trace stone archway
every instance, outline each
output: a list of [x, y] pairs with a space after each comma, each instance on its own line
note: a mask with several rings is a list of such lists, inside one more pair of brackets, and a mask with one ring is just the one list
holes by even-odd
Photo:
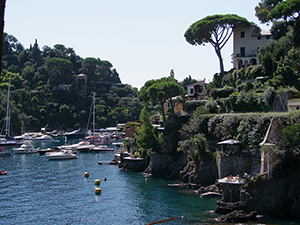
[[237, 59], [236, 62], [236, 67], [238, 70], [242, 68], [243, 64], [243, 61], [241, 59]]
[[257, 65], [257, 59], [253, 58], [251, 59], [250, 60], [250, 65]]

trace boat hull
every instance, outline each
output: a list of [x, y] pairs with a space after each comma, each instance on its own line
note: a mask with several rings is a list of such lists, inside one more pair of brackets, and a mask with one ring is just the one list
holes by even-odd
[[73, 159], [77, 159], [78, 157], [77, 155], [70, 152], [64, 151], [60, 152], [49, 152], [45, 154], [46, 158], [48, 158], [50, 160], [58, 160]]

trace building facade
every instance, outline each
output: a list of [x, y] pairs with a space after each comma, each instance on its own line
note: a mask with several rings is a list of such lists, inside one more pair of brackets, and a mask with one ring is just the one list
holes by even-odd
[[257, 55], [259, 47], [271, 39], [271, 32], [269, 31], [263, 30], [258, 27], [259, 26], [253, 25], [252, 26], [246, 27], [242, 27], [234, 29], [233, 40], [233, 67], [239, 69], [243, 67], [247, 68], [247, 66], [259, 64], [258, 60]]
[[198, 81], [199, 82], [193, 84], [187, 85], [187, 100], [200, 100], [205, 99], [206, 92], [206, 88], [205, 79], [204, 80]]

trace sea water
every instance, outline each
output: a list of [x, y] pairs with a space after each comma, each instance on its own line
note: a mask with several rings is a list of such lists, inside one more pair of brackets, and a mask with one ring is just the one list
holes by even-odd
[[[97, 161], [109, 161], [113, 159], [115, 152], [106, 153], [78, 153], [78, 159], [66, 160], [49, 160], [44, 156], [37, 153], [31, 154], [19, 154], [3, 157], [0, 162], [0, 170], [9, 170], [7, 175], [0, 176], [0, 224], [111, 224], [146, 224], [166, 220], [163, 224], [207, 224], [214, 223], [216, 215], [210, 213], [216, 206], [217, 199], [201, 198], [191, 190], [177, 187], [169, 187], [168, 184], [177, 182], [148, 176], [142, 173], [126, 172], [121, 170], [115, 165], [104, 164], [100, 165]], [[101, 194], [95, 194], [95, 188], [101, 187]], [[101, 181], [100, 186], [95, 185], [96, 178]], [[89, 177], [84, 177], [85, 172], [89, 172]], [[58, 145], [63, 143], [55, 143]]]

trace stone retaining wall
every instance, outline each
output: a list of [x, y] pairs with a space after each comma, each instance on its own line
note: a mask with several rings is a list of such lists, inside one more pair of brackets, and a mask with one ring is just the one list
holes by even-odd
[[251, 156], [245, 155], [221, 155], [220, 153], [219, 158], [217, 165], [218, 165], [218, 169], [219, 179], [232, 175], [233, 176], [234, 176], [238, 175], [242, 177], [245, 173], [251, 174], [251, 165], [252, 165], [251, 161]]

